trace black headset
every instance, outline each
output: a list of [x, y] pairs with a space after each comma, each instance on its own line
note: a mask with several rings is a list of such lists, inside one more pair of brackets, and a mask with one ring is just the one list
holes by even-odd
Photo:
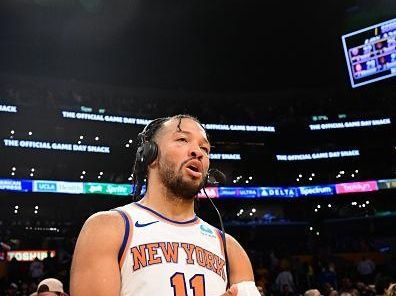
[[[142, 132], [138, 134], [139, 146], [136, 153], [136, 163], [141, 169], [145, 170], [150, 164], [154, 162], [158, 155], [158, 145], [151, 139], [153, 135], [163, 122], [167, 121], [169, 117], [164, 117], [162, 118], [158, 118], [152, 121], [144, 128]], [[154, 128], [157, 124], [158, 126]]]

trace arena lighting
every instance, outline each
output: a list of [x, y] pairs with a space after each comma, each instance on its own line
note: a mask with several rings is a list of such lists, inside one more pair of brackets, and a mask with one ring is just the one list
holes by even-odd
[[80, 145], [82, 142], [80, 141], [76, 142]]
[[302, 174], [299, 174], [299, 178], [302, 178], [303, 177]]
[[10, 133], [13, 135], [15, 133], [14, 129], [13, 131], [12, 129]]
[[100, 175], [96, 178], [101, 179], [101, 176]]
[[248, 214], [251, 216], [253, 216], [253, 213]]
[[128, 144], [126, 144], [125, 147], [128, 148], [131, 146]]
[[129, 177], [128, 180], [131, 181], [132, 181], [132, 177]]
[[14, 210], [14, 213], [17, 214], [18, 212], [18, 210]]
[[256, 211], [255, 207], [254, 209], [253, 207], [252, 212], [255, 213]]
[[351, 174], [351, 177], [355, 177], [355, 175], [353, 174]]
[[95, 141], [98, 141], [99, 139], [98, 135], [96, 138], [95, 136]]
[[316, 235], [319, 236], [321, 234], [318, 232], [316, 232]]
[[84, 179], [84, 176], [82, 175], [81, 174], [80, 179]]
[[17, 211], [19, 208], [19, 206], [17, 205], [14, 207]]
[[301, 180], [298, 178], [295, 180], [298, 182]]
[[317, 208], [320, 209], [321, 207], [321, 205], [317, 205]]
[[79, 138], [81, 140], [85, 138], [81, 135]]
[[101, 171], [100, 170], [99, 175], [103, 175], [103, 172]]
[[308, 228], [310, 229], [308, 230], [313, 231], [313, 227], [312, 226]]
[[309, 177], [309, 180], [312, 181], [312, 177]]
[[130, 140], [128, 141], [130, 144], [134, 142], [133, 141], [132, 139], [128, 139]]
[[366, 201], [367, 206], [370, 202], [368, 201]]
[[16, 167], [12, 167], [12, 171], [15, 171], [16, 169]]
[[38, 207], [36, 204], [35, 209], [38, 210], [39, 206]]
[[15, 176], [15, 172], [11, 172], [11, 175], [14, 176]]
[[31, 136], [32, 134], [31, 130], [30, 132], [29, 130], [28, 135]]
[[32, 173], [30, 173], [30, 177], [33, 177], [35, 175]]
[[331, 208], [333, 206], [330, 204], [328, 204], [328, 207]]
[[314, 209], [315, 212], [318, 212], [318, 209]]
[[31, 172], [34, 172], [35, 170], [35, 168], [31, 168]]

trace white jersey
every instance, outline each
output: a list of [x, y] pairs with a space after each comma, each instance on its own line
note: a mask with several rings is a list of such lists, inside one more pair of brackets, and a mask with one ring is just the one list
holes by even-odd
[[126, 224], [124, 239], [119, 254], [119, 260], [121, 271], [121, 296], [149, 296], [153, 295], [170, 296], [221, 296], [226, 290], [226, 275], [224, 254], [221, 235], [220, 231], [197, 217], [188, 221], [182, 222], [173, 221], [152, 210], [138, 203], [133, 203], [116, 209], [123, 217]]

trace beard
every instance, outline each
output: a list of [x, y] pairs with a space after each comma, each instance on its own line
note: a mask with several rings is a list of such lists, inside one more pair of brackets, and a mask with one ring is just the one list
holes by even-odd
[[168, 161], [160, 160], [158, 164], [159, 170], [159, 174], [160, 178], [163, 183], [168, 189], [172, 194], [181, 199], [188, 200], [194, 199], [197, 194], [204, 186], [204, 178], [198, 183], [191, 181], [187, 181], [183, 179], [182, 168], [185, 162], [178, 168], [176, 168], [176, 165]]

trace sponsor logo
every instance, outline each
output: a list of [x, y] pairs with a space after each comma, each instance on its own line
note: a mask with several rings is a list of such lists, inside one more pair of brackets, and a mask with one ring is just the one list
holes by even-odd
[[269, 187], [261, 187], [260, 190], [261, 190], [260, 195], [262, 197], [298, 197], [299, 195], [298, 191], [296, 188], [288, 187], [290, 188], [284, 187], [286, 188], [278, 187], [273, 187], [275, 188]]
[[[218, 188], [216, 187], [207, 187], [209, 188], [205, 188], [205, 189], [207, 193], [210, 198], [218, 198], [219, 196], [218, 192]], [[198, 194], [198, 198], [206, 198], [206, 196], [202, 189], [201, 189]]]
[[214, 237], [215, 237], [215, 236], [211, 228], [203, 224], [200, 225], [200, 230], [202, 234], [207, 236]]
[[45, 181], [33, 181], [33, 191], [38, 192], [57, 192], [57, 182]]
[[386, 180], [380, 180], [377, 182], [378, 184], [379, 189], [391, 189], [396, 188], [396, 179], [390, 179]]
[[5, 179], [1, 179], [0, 182], [0, 190], [4, 190], [19, 191], [23, 191], [22, 184], [22, 182], [20, 181]]
[[135, 224], [136, 227], [145, 227], [158, 222], [160, 221], [154, 221], [146, 223], [139, 223], [139, 221], [136, 221]]
[[332, 195], [335, 193], [334, 186], [308, 186], [306, 187], [299, 187], [300, 193], [300, 194], [304, 196], [317, 195]]
[[17, 261], [34, 261], [35, 258], [38, 258], [39, 260], [43, 260], [48, 257], [48, 252], [50, 252], [50, 257], [55, 257], [56, 252], [53, 250], [19, 250], [17, 251], [8, 251], [7, 254], [7, 261], [11, 261], [14, 257]]
[[83, 193], [83, 183], [79, 182], [57, 182], [57, 192], [62, 193], [79, 194]]
[[364, 192], [377, 191], [378, 189], [377, 182], [375, 181], [368, 181], [366, 182], [360, 182], [346, 183], [336, 184], [336, 190], [337, 194], [349, 193], [360, 192]]

